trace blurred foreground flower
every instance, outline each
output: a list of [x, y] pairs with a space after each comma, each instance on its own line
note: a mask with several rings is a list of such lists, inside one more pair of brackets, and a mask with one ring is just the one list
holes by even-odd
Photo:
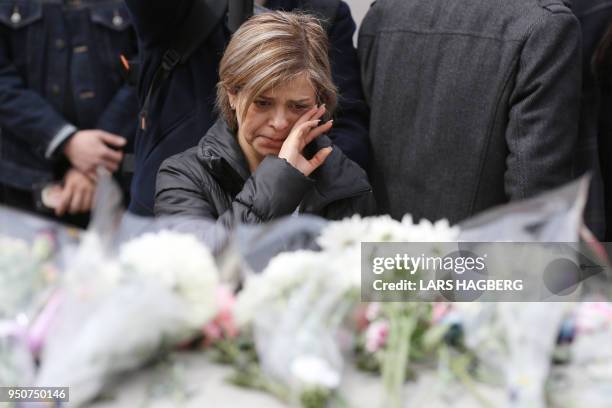
[[[84, 242], [64, 283], [64, 298], [45, 342], [37, 384], [60, 384], [71, 387], [70, 403], [79, 406], [94, 398], [108, 381], [117, 374], [137, 368], [161, 353], [178, 345], [199, 334], [202, 328], [216, 313], [218, 273], [211, 253], [192, 236], [171, 232], [163, 231], [156, 234], [146, 234], [125, 244], [120, 248], [118, 260], [111, 260], [93, 238]], [[105, 261], [100, 264], [91, 264], [92, 259]]]

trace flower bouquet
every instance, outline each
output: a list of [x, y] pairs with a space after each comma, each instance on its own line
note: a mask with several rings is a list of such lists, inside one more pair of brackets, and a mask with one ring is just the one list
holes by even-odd
[[61, 303], [45, 339], [45, 346], [41, 356], [41, 366], [36, 383], [40, 385], [57, 384], [71, 387], [70, 403], [79, 406], [95, 397], [109, 380], [119, 373], [136, 368], [157, 356], [160, 352], [174, 347], [196, 336], [216, 311], [215, 293], [217, 286], [217, 270], [210, 252], [192, 236], [164, 231], [157, 234], [146, 234], [122, 245], [117, 259], [108, 260], [96, 234], [89, 234], [85, 236], [78, 253], [62, 280]]
[[31, 243], [23, 239], [0, 235], [0, 297], [2, 301], [0, 305], [0, 385], [15, 385], [31, 383], [34, 371], [33, 353], [37, 352], [39, 345], [36, 327], [32, 322], [51, 295], [52, 288], [57, 278], [57, 270], [55, 260], [55, 239], [51, 232], [43, 231], [35, 235]]

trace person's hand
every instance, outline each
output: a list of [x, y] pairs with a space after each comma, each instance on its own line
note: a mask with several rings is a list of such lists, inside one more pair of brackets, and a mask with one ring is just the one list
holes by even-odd
[[303, 150], [313, 139], [330, 130], [333, 124], [331, 120], [319, 126], [320, 119], [325, 112], [325, 105], [311, 109], [298, 119], [287, 138], [284, 142], [280, 150], [278, 157], [284, 159], [303, 174], [308, 176], [323, 163], [332, 151], [331, 147], [322, 148], [308, 161], [303, 155]]
[[121, 148], [126, 145], [126, 141], [123, 137], [100, 130], [81, 130], [72, 135], [64, 147], [64, 153], [74, 167], [81, 172], [89, 174], [94, 174], [96, 166], [102, 166], [106, 168], [111, 172], [115, 172], [118, 168], [123, 157], [123, 153], [110, 147]]
[[67, 212], [71, 214], [83, 213], [88, 211], [92, 208], [95, 190], [95, 184], [88, 176], [77, 170], [72, 168], [66, 173], [57, 206], [55, 208], [55, 214], [60, 217]]

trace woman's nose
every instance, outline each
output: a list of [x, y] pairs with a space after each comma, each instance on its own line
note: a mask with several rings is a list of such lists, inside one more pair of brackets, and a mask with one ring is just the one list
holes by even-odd
[[271, 126], [278, 131], [286, 130], [289, 125], [289, 117], [287, 112], [283, 109], [276, 109], [273, 113], [271, 120]]

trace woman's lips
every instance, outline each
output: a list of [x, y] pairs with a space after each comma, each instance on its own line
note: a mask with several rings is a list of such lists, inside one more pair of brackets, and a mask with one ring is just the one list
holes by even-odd
[[262, 140], [264, 144], [271, 146], [275, 146], [279, 147], [283, 145], [285, 139], [278, 139], [270, 137], [264, 136], [265, 135], [260, 135], [260, 137]]

